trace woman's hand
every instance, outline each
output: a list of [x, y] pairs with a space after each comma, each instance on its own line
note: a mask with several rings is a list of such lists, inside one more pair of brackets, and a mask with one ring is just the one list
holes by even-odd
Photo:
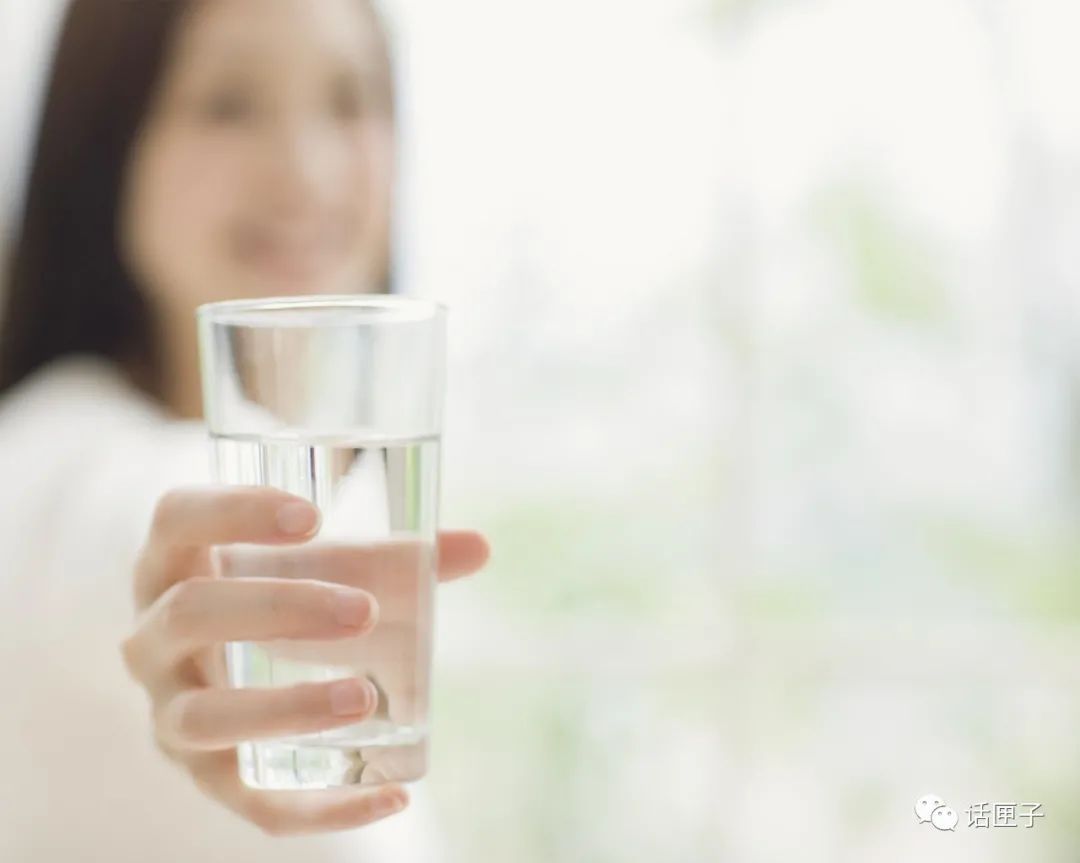
[[[278, 546], [303, 543], [318, 531], [318, 509], [301, 498], [268, 487], [209, 487], [169, 491], [159, 502], [135, 572], [135, 596], [139, 617], [136, 627], [121, 647], [129, 671], [150, 696], [157, 744], [171, 758], [186, 768], [203, 791], [272, 835], [351, 829], [400, 811], [409, 802], [406, 790], [399, 784], [320, 791], [268, 791], [249, 788], [239, 778], [235, 746], [242, 741], [306, 733], [359, 722], [375, 711], [379, 695], [370, 680], [358, 678], [272, 689], [229, 689], [226, 684], [222, 643], [240, 640], [333, 640], [363, 635], [379, 625], [379, 598], [357, 587], [297, 578], [218, 578], [213, 569], [210, 547], [242, 542]], [[439, 535], [439, 580], [448, 580], [475, 572], [487, 560], [488, 548], [480, 534], [448, 531]]]

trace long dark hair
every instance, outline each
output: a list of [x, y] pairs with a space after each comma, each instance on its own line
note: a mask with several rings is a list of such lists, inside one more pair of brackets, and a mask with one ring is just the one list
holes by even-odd
[[0, 396], [49, 361], [70, 354], [93, 354], [112, 360], [129, 372], [136, 383], [155, 395], [160, 393], [160, 359], [149, 306], [121, 259], [118, 232], [122, 181], [132, 144], [161, 76], [170, 38], [188, 5], [187, 0], [71, 0], [62, 24], [44, 99], [21, 220], [6, 282], [0, 326]]

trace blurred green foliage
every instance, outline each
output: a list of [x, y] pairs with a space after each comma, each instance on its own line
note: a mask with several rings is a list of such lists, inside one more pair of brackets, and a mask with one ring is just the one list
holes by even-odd
[[825, 189], [812, 203], [809, 216], [811, 227], [825, 247], [833, 249], [839, 260], [839, 269], [847, 279], [855, 304], [882, 318], [923, 325], [940, 321], [948, 314], [947, 293], [940, 270], [939, 255], [933, 244], [912, 227], [904, 225], [882, 197], [874, 193], [867, 184], [848, 181], [835, 184]]

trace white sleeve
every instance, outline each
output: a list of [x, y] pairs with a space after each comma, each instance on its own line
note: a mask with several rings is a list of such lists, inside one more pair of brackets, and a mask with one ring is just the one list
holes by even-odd
[[437, 861], [429, 811], [422, 789], [413, 789], [417, 805], [383, 824], [348, 833], [300, 839], [271, 839], [198, 793], [190, 779], [160, 755], [152, 743], [145, 698], [124, 672], [117, 647], [132, 622], [131, 567], [143, 539], [155, 499], [170, 486], [209, 481], [207, 443], [199, 424], [169, 421], [100, 365], [80, 363], [54, 370], [0, 403], [0, 610], [4, 616], [0, 650], [6, 697], [0, 720], [0, 859], [64, 863], [92, 858], [122, 863], [235, 863], [239, 862]]

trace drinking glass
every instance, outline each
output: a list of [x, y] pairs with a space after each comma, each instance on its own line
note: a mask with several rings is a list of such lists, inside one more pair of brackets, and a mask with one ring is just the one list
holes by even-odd
[[320, 788], [418, 779], [426, 772], [428, 734], [441, 417], [444, 384], [445, 310], [438, 304], [391, 295], [299, 297], [221, 302], [201, 306], [197, 313], [205, 417], [211, 438], [214, 475], [219, 483], [272, 486], [306, 498], [318, 506], [323, 518], [314, 539], [294, 546], [227, 545], [213, 549], [217, 573], [228, 578], [261, 577], [317, 579], [363, 588], [379, 603], [379, 620], [369, 634], [335, 641], [234, 642], [225, 646], [229, 680], [233, 687], [276, 687], [365, 675], [380, 695], [374, 716], [346, 727], [242, 744], [238, 749], [240, 776], [252, 787], [280, 789]]

